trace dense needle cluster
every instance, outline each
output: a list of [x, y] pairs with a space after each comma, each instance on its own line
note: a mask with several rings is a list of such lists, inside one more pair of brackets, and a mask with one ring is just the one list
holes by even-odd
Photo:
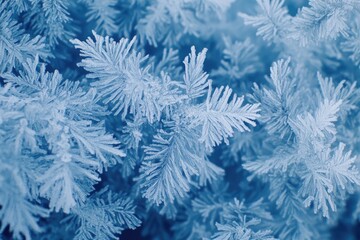
[[166, 239], [261, 240], [286, 239], [300, 240], [323, 239], [357, 239], [360, 214], [360, 91], [356, 84], [360, 78], [360, 0], [73, 0], [0, 0], [0, 239], [76, 239], [83, 240], [102, 239]]

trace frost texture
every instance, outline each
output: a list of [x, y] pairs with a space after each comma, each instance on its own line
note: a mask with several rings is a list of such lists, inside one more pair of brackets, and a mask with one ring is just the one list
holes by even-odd
[[170, 239], [259, 240], [288, 239], [299, 240], [322, 239], [357, 239], [359, 235], [360, 205], [360, 177], [359, 168], [360, 140], [359, 114], [360, 92], [358, 85], [360, 74], [360, 0], [262, 0], [252, 1], [218, 0], [0, 0], [0, 239]]

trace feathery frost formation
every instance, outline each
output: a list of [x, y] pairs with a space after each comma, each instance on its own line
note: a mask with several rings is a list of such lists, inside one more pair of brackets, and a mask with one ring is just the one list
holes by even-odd
[[0, 0], [0, 239], [103, 239], [171, 239], [256, 240], [291, 239], [296, 240], [325, 239], [359, 239], [360, 201], [360, 110], [360, 91], [356, 84], [360, 78], [360, 0], [153, 0]]

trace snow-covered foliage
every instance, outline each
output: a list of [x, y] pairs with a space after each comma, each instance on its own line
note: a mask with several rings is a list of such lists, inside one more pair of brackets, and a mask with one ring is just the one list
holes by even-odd
[[0, 239], [190, 239], [238, 240], [309, 239], [357, 239], [360, 235], [360, 161], [360, 91], [357, 85], [360, 78], [360, 0], [125, 0], [0, 0]]

